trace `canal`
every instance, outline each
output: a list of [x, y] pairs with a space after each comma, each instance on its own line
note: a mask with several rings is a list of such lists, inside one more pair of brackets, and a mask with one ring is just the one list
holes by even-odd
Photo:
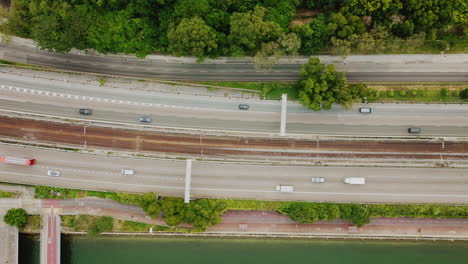
[[[205, 238], [169, 238], [165, 237], [147, 238], [112, 237], [102, 237], [93, 239], [77, 236], [62, 236], [62, 249], [61, 254], [62, 264], [145, 264], [154, 263], [177, 264], [264, 264], [312, 263], [337, 264], [347, 263], [366, 264], [431, 264], [468, 263], [468, 242], [426, 242], [404, 241], [373, 241], [351, 240], [302, 240], [272, 239], [227, 239]], [[20, 235], [20, 264], [39, 264], [39, 243], [38, 236]]]

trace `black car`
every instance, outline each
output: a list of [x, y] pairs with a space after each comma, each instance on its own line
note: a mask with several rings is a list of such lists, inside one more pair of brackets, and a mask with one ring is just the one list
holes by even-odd
[[92, 115], [92, 109], [79, 109], [79, 113], [83, 115]]
[[239, 104], [239, 106], [238, 106], [240, 110], [249, 110], [249, 105], [247, 104]]

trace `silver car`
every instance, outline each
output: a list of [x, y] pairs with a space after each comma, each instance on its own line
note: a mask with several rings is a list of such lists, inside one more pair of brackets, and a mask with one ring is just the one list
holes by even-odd
[[152, 118], [147, 116], [141, 116], [139, 119], [140, 122], [146, 123], [150, 123], [152, 122]]
[[58, 171], [49, 170], [47, 173], [48, 176], [52, 176], [56, 177], [60, 176], [60, 172]]
[[314, 183], [323, 183], [325, 181], [324, 178], [320, 177], [313, 177], [312, 179], [311, 177], [311, 182]]

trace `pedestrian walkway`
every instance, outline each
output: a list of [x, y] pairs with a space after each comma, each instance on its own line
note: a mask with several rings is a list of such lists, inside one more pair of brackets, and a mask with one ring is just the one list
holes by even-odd
[[19, 203], [18, 199], [10, 199], [4, 198], [0, 200], [0, 264], [14, 264], [18, 263], [18, 229], [7, 224], [3, 220], [4, 214], [11, 208], [19, 207]]
[[418, 239], [431, 238], [436, 239], [441, 238], [448, 239], [450, 238], [468, 240], [468, 219], [447, 218], [443, 219], [417, 218], [372, 218], [370, 223], [362, 227], [358, 227], [354, 225], [349, 221], [344, 221], [340, 219], [330, 222], [324, 221], [320, 221], [310, 224], [300, 224], [291, 220], [287, 217], [275, 212], [247, 211], [228, 211], [222, 218], [222, 222], [215, 226], [208, 228], [207, 232], [230, 233], [235, 233], [239, 235], [268, 235], [289, 236], [296, 237], [300, 236], [321, 237], [360, 237], [403, 238], [409, 238]]
[[40, 236], [40, 264], [60, 264], [61, 238], [61, 224], [59, 212], [56, 208], [51, 207], [44, 210], [44, 213], [42, 217], [42, 226]]

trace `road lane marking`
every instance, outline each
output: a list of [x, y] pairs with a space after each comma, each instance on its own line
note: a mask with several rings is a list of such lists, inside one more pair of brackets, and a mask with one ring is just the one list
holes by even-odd
[[[443, 197], [464, 198], [468, 198], [468, 195], [455, 195], [433, 194], [413, 194], [391, 193], [372, 193], [332, 192], [300, 192], [296, 191], [288, 194], [302, 194], [325, 195], [351, 195], [392, 196], [400, 196], [423, 197]], [[184, 190], [184, 187], [166, 186], [160, 185], [138, 184], [118, 183], [114, 182], [91, 180], [86, 180], [71, 178], [55, 178], [48, 176], [37, 175], [20, 173], [8, 172], [0, 172], [0, 173], [7, 174], [19, 175], [29, 177], [41, 178], [54, 179], [60, 179], [66, 181], [70, 181], [92, 183], [98, 183], [110, 185], [135, 186], [174, 189]], [[208, 191], [237, 192], [264, 193], [279, 193], [278, 191], [274, 190], [263, 191], [259, 190], [250, 190], [228, 189], [204, 188], [193, 188], [192, 186], [191, 190]]]

